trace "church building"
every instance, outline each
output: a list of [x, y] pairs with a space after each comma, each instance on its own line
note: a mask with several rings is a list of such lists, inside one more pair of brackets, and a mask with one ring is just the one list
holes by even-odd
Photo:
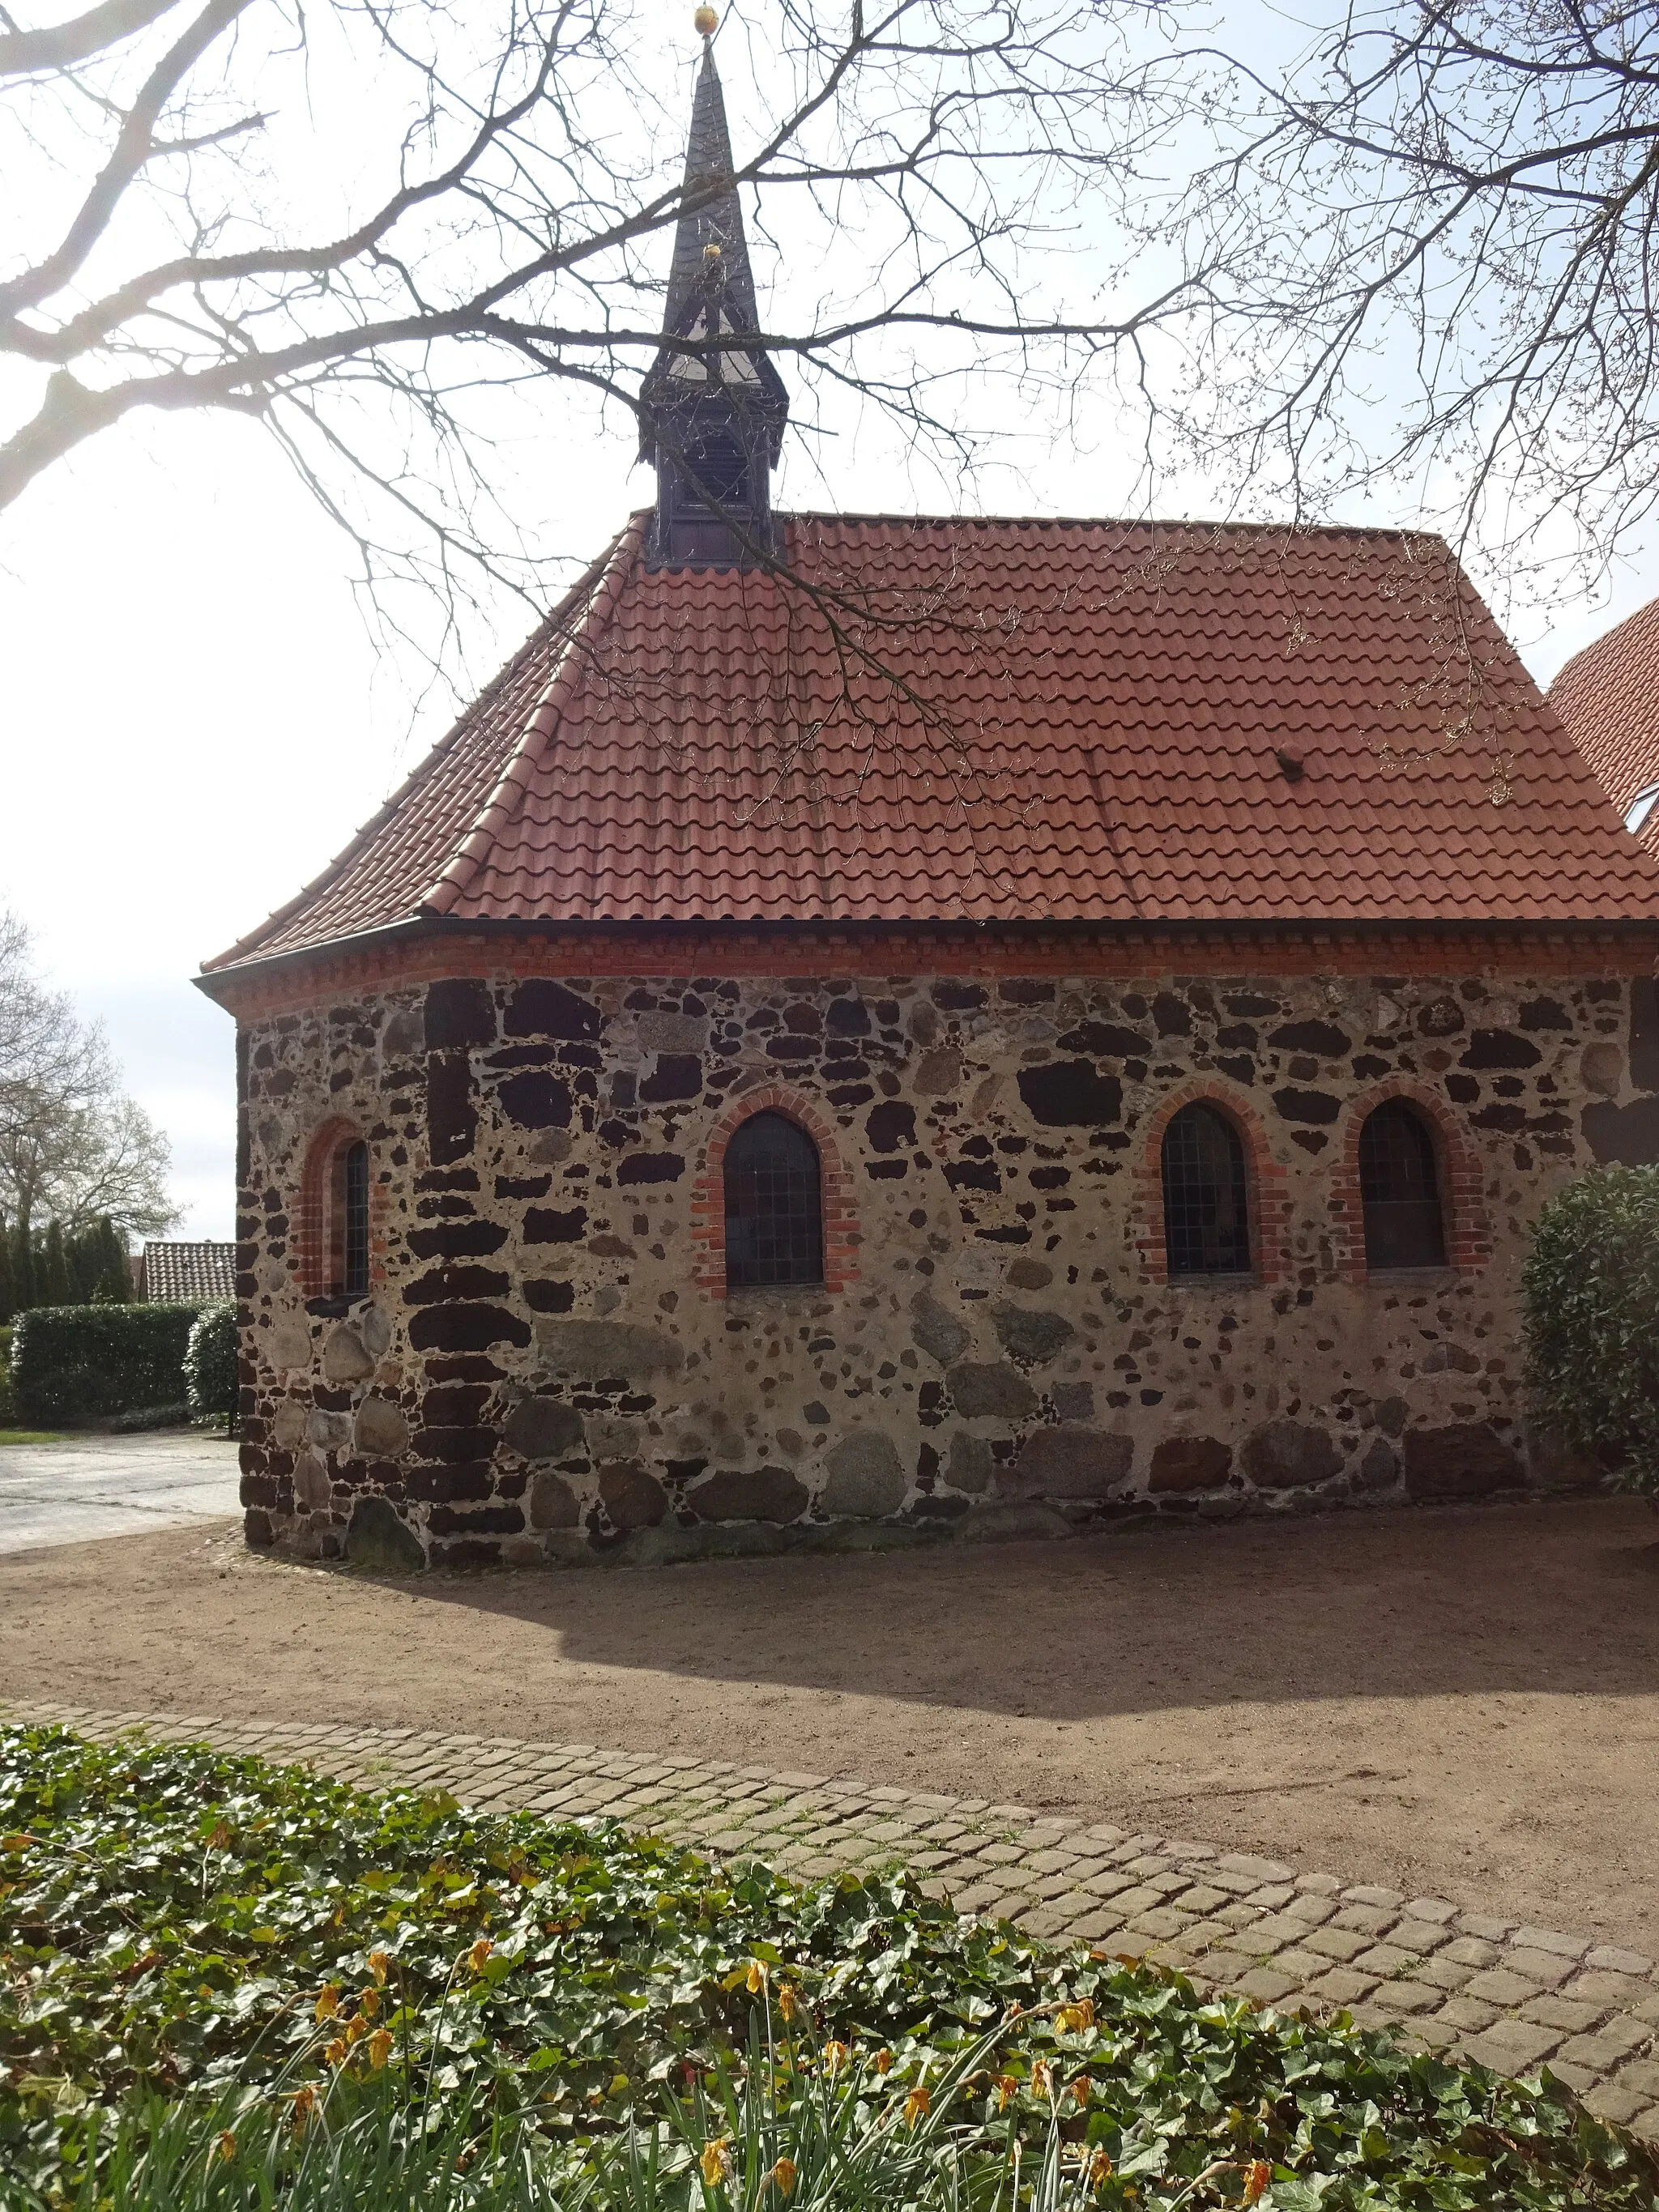
[[770, 495], [790, 398], [763, 351], [718, 76], [704, 48], [664, 331], [641, 410], [656, 490], [474, 705], [315, 883], [204, 970], [201, 984], [237, 1021], [243, 1494], [249, 1542], [386, 1565], [564, 1563], [1054, 1534], [1155, 1515], [1211, 1516], [1525, 1492], [1574, 1478], [1524, 1417], [1518, 1325], [1519, 1273], [1539, 1207], [1596, 1160], [1659, 1154], [1659, 876], [1441, 541], [1387, 531], [778, 511]]

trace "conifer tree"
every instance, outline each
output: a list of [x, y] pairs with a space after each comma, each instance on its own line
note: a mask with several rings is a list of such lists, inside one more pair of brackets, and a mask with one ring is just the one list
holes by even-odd
[[27, 1218], [19, 1218], [10, 1233], [11, 1267], [15, 1311], [21, 1312], [37, 1304], [37, 1273], [34, 1251]]
[[16, 1310], [11, 1255], [11, 1235], [3, 1214], [0, 1212], [0, 1327], [10, 1322]]
[[54, 1218], [48, 1225], [41, 1256], [40, 1278], [38, 1287], [40, 1302], [46, 1306], [63, 1306], [74, 1303], [74, 1293], [61, 1224]]

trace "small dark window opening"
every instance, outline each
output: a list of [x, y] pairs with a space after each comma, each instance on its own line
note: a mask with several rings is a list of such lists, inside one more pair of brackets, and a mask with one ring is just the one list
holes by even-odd
[[747, 507], [750, 499], [750, 466], [748, 455], [737, 440], [726, 438], [709, 438], [692, 445], [687, 452], [689, 489], [694, 496], [729, 509]]
[[1161, 1161], [1167, 1267], [1170, 1277], [1244, 1274], [1250, 1267], [1245, 1164], [1239, 1133], [1222, 1114], [1200, 1102], [1183, 1108], [1173, 1117], [1164, 1136]]
[[762, 1111], [743, 1123], [732, 1138], [724, 1159], [726, 1280], [729, 1288], [822, 1283], [823, 1274], [820, 1165], [817, 1148], [803, 1130], [779, 1114]]
[[357, 1139], [344, 1149], [341, 1160], [339, 1289], [345, 1297], [366, 1295], [369, 1286], [369, 1237], [368, 1150], [365, 1142]]
[[1359, 1168], [1366, 1261], [1371, 1270], [1445, 1265], [1445, 1240], [1433, 1142], [1421, 1119], [1401, 1101], [1389, 1101], [1378, 1107], [1364, 1123], [1359, 1139]]

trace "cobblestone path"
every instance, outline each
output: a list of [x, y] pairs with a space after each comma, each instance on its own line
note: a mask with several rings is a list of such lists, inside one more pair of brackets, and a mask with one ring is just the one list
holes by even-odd
[[409, 1731], [9, 1705], [5, 1717], [59, 1723], [103, 1741], [126, 1729], [309, 1765], [349, 1783], [441, 1787], [471, 1806], [571, 1817], [602, 1815], [727, 1856], [754, 1856], [805, 1879], [904, 1863], [963, 1910], [1012, 1920], [1039, 1937], [1082, 1939], [1177, 1966], [1198, 1980], [1288, 2007], [1345, 2008], [1365, 2023], [1395, 2022], [1430, 2045], [1455, 2047], [1510, 2075], [1544, 2059], [1600, 2112], [1659, 2139], [1659, 1967], [1648, 1957], [1430, 1897], [1413, 1898], [1182, 1840], [1004, 1805], [729, 1764], [610, 1753], [591, 1745], [429, 1735]]

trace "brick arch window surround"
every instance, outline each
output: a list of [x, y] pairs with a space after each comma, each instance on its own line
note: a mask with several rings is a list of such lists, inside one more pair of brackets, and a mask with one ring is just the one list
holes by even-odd
[[[1349, 1107], [1341, 1159], [1334, 1176], [1329, 1210], [1346, 1250], [1343, 1272], [1353, 1282], [1411, 1267], [1449, 1267], [1461, 1273], [1474, 1272], [1490, 1261], [1491, 1242], [1479, 1158], [1443, 1100], [1410, 1081], [1389, 1081], [1363, 1093]], [[1440, 1231], [1436, 1257], [1434, 1227]]]
[[1157, 1283], [1200, 1284], [1208, 1279], [1274, 1283], [1285, 1277], [1285, 1169], [1270, 1154], [1250, 1103], [1230, 1085], [1199, 1077], [1181, 1086], [1164, 1101], [1147, 1125], [1138, 1173], [1139, 1247], [1146, 1275]]
[[337, 1117], [325, 1123], [313, 1139], [307, 1155], [300, 1200], [296, 1255], [304, 1293], [307, 1297], [366, 1296], [373, 1285], [377, 1260], [372, 1160], [367, 1140], [353, 1123]]
[[[727, 1243], [728, 1193], [750, 1204], [755, 1197], [754, 1170], [773, 1175], [793, 1156], [798, 1174], [806, 1165], [803, 1145], [815, 1156], [817, 1178], [819, 1243], [816, 1273], [773, 1273], [769, 1279], [778, 1288], [821, 1286], [836, 1292], [857, 1279], [860, 1236], [848, 1176], [842, 1163], [832, 1126], [811, 1101], [780, 1085], [769, 1085], [751, 1091], [723, 1115], [710, 1133], [692, 1194], [692, 1236], [698, 1252], [695, 1273], [698, 1285], [715, 1298], [762, 1285], [766, 1278], [750, 1271], [755, 1238], [748, 1232]], [[793, 1130], [798, 1142], [793, 1146], [775, 1125]], [[756, 1217], [738, 1212], [738, 1223]]]

